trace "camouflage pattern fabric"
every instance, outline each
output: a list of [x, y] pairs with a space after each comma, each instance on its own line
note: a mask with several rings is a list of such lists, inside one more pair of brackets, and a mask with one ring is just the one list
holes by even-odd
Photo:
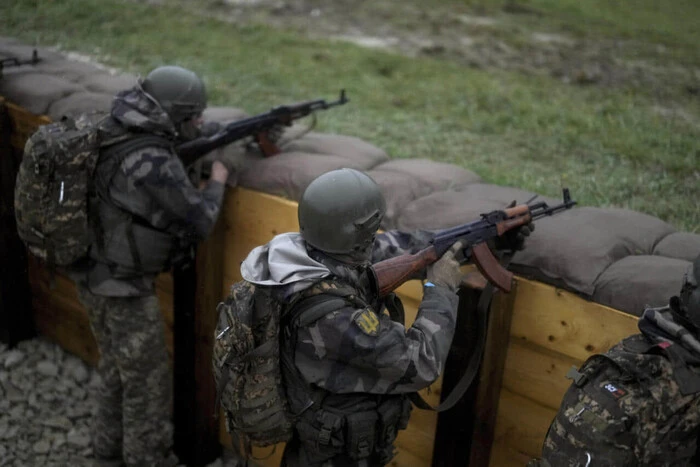
[[[294, 436], [286, 448], [283, 464], [289, 466], [386, 465], [395, 454], [393, 444], [398, 430], [405, 428], [410, 412], [410, 404], [405, 395], [428, 386], [435, 381], [443, 370], [454, 332], [458, 299], [455, 294], [442, 287], [427, 287], [414, 324], [408, 329], [386, 316], [383, 302], [371, 292], [367, 265], [349, 266], [316, 251], [311, 255], [330, 270], [331, 276], [300, 293], [305, 296], [324, 295], [339, 296], [338, 289], [348, 287], [355, 292], [345, 300], [328, 301], [320, 310], [309, 309], [293, 321], [293, 332], [283, 334], [283, 361], [292, 362], [282, 366], [291, 413], [301, 413], [295, 424]], [[377, 261], [401, 254], [416, 251], [426, 246], [431, 234], [424, 232], [410, 234], [393, 231], [377, 236], [372, 260]]]
[[[95, 172], [95, 183], [98, 197], [95, 201], [95, 212], [100, 221], [96, 223], [95, 237], [100, 239], [90, 251], [94, 262], [87, 274], [86, 280], [93, 293], [104, 296], [143, 296], [153, 293], [155, 277], [159, 271], [167, 269], [178, 254], [184, 254], [188, 247], [207, 236], [216, 222], [224, 193], [224, 184], [212, 181], [201, 191], [192, 185], [181, 162], [171, 150], [158, 146], [139, 148], [122, 158], [108, 158], [100, 163]], [[115, 100], [111, 116], [127, 129], [145, 131], [174, 138], [174, 128], [166, 114], [137, 88], [119, 94]], [[137, 253], [146, 271], [140, 270], [129, 242], [129, 230], [134, 234]]]
[[78, 286], [79, 298], [88, 311], [91, 328], [96, 338], [101, 356], [98, 367], [98, 372], [101, 380], [93, 396], [98, 404], [93, 423], [93, 451], [97, 459], [110, 460], [122, 460], [128, 466], [176, 466], [176, 459], [170, 452], [172, 445], [172, 425], [170, 420], [171, 402], [171, 378], [164, 337], [164, 328], [156, 296], [115, 298], [97, 296]]
[[102, 113], [97, 112], [41, 126], [29, 139], [26, 144], [15, 187], [15, 211], [19, 235], [34, 255], [58, 266], [68, 266], [86, 256], [89, 243], [88, 212], [88, 195], [94, 170], [98, 160], [100, 145], [116, 142], [129, 136], [127, 132]]
[[695, 344], [686, 348], [683, 341], [674, 339], [681, 336], [688, 340], [689, 335], [676, 324], [666, 307], [659, 309], [648, 309], [640, 322], [642, 333], [627, 338], [604, 354], [591, 357], [578, 372], [570, 372], [574, 382], [565, 395], [559, 411], [550, 428], [544, 443], [541, 460], [530, 465], [573, 466], [653, 466], [696, 465], [697, 438], [700, 433], [700, 353], [690, 350]]
[[219, 320], [215, 333], [213, 352], [213, 370], [217, 388], [217, 399], [225, 410], [227, 431], [231, 434], [235, 443], [242, 442], [244, 451], [249, 451], [249, 445], [266, 446], [290, 440], [291, 428], [286, 399], [282, 385], [279, 361], [279, 335], [282, 304], [271, 296], [269, 288], [254, 285], [244, 280], [233, 285], [227, 299], [218, 306]]

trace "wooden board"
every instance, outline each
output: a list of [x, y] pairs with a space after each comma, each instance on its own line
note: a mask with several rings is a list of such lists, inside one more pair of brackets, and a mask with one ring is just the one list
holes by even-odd
[[570, 385], [571, 381], [565, 378], [565, 374], [573, 366], [579, 366], [582, 361], [566, 356], [532, 344], [528, 342], [511, 341], [508, 350], [504, 374], [503, 387], [516, 394], [521, 395], [538, 403], [545, 407], [554, 409], [558, 408], [563, 395]]
[[638, 318], [599, 304], [585, 300], [573, 294], [539, 282], [518, 278], [518, 288], [511, 331], [512, 338], [524, 340], [548, 349], [583, 361], [593, 353], [605, 352], [613, 345], [622, 339], [638, 331], [636, 325]]
[[44, 115], [36, 115], [17, 105], [6, 101], [5, 103], [9, 112], [12, 124], [11, 145], [19, 150], [23, 150], [27, 139], [36, 131], [39, 126], [52, 122], [49, 117]]
[[[502, 389], [500, 396], [496, 427], [494, 433], [494, 445], [492, 451], [507, 449], [520, 456], [537, 457], [541, 451], [542, 444], [547, 430], [556, 413], [554, 409], [544, 407], [531, 400], [511, 392], [507, 389]], [[494, 463], [496, 455], [490, 465], [494, 467], [500, 466]]]

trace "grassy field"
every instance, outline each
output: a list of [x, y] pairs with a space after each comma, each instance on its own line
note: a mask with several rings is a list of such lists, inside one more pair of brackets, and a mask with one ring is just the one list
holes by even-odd
[[[410, 57], [331, 40], [307, 38], [296, 29], [272, 28], [261, 15], [260, 21], [230, 22], [212, 18], [213, 14], [225, 13], [226, 5], [220, 1], [205, 2], [206, 12], [192, 2], [162, 2], [159, 6], [112, 0], [4, 0], [0, 5], [0, 34], [17, 37], [27, 42], [55, 46], [93, 56], [105, 64], [140, 74], [167, 62], [193, 68], [205, 77], [213, 104], [241, 107], [252, 113], [265, 110], [274, 105], [309, 98], [334, 98], [340, 88], [346, 88], [352, 104], [319, 115], [319, 130], [358, 136], [386, 150], [394, 158], [422, 157], [453, 163], [477, 172], [488, 182], [519, 187], [557, 197], [564, 183], [582, 205], [626, 207], [655, 215], [685, 230], [700, 232], [700, 67], [700, 3], [684, 0], [670, 4], [649, 0], [629, 2], [558, 0], [532, 0], [521, 6], [522, 14], [506, 14], [503, 1], [487, 0], [434, 2], [446, 11], [461, 11], [498, 18], [506, 27], [492, 33], [517, 48], [531, 32], [565, 33], [578, 40], [624, 43], [619, 55], [643, 61], [650, 69], [679, 68], [684, 79], [653, 91], [632, 83], [609, 86], [569, 84], [546, 73], [525, 73], [514, 70], [469, 68], [459, 61], [427, 56]], [[392, 1], [359, 2], [363, 4], [391, 11]], [[402, 21], [395, 11], [382, 21]]]

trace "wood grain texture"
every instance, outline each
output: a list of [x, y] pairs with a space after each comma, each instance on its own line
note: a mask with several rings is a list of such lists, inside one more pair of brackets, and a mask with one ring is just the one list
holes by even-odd
[[578, 360], [584, 360], [593, 353], [604, 352], [622, 339], [637, 332], [637, 318], [602, 305], [582, 299], [576, 295], [548, 285], [518, 277], [518, 293], [516, 299], [511, 331], [512, 338], [527, 341]]
[[[551, 422], [556, 414], [556, 410], [541, 405], [520, 395], [514, 394], [507, 389], [502, 389], [500, 396], [496, 425], [494, 433], [494, 450], [500, 449], [504, 447], [522, 456], [533, 458], [539, 456], [544, 438]], [[493, 461], [490, 465], [494, 467], [499, 467]]]

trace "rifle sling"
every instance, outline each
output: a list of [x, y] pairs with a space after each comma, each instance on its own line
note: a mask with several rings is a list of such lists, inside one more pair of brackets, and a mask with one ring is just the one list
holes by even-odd
[[[478, 323], [476, 341], [475, 347], [464, 373], [452, 390], [442, 401], [437, 407], [433, 407], [427, 402], [416, 392], [409, 394], [409, 398], [414, 405], [421, 409], [442, 412], [450, 409], [458, 403], [469, 388], [478, 373], [486, 342], [486, 337], [488, 329], [488, 312], [495, 287], [489, 282], [481, 293], [476, 309]], [[504, 255], [501, 265], [505, 268], [507, 268], [513, 256], [512, 254]]]

